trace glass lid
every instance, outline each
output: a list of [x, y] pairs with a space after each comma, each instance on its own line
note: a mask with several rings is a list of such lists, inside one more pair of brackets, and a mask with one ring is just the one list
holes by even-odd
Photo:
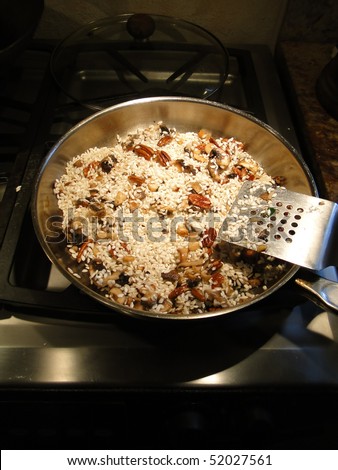
[[142, 96], [177, 95], [201, 98], [216, 98], [221, 91], [228, 73], [228, 55], [226, 50], [215, 36], [199, 26], [179, 19], [164, 16], [141, 14], [126, 14], [115, 17], [103, 19], [87, 24], [61, 42], [53, 52], [51, 60], [51, 72], [56, 82], [70, 99], [96, 109], [101, 109], [117, 102]]

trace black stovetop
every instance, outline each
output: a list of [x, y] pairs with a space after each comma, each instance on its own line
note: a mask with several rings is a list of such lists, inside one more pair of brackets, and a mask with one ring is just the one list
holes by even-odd
[[[0, 381], [4, 386], [36, 384], [65, 383], [58, 368], [46, 369], [36, 365], [40, 356], [58, 364], [60, 355], [66, 349], [72, 357], [71, 366], [66, 375], [69, 383], [100, 385], [136, 386], [140, 385], [173, 386], [211, 386], [304, 383], [337, 383], [338, 374], [325, 345], [335, 348], [338, 335], [336, 318], [305, 299], [291, 282], [249, 311], [232, 313], [223, 318], [176, 325], [125, 318], [87, 297], [62, 277], [45, 256], [34, 233], [30, 211], [30, 203], [36, 172], [51, 145], [76, 123], [94, 111], [70, 99], [55, 84], [49, 69], [52, 46], [48, 41], [35, 43], [1, 79], [3, 102], [0, 176], [2, 185], [0, 240], [0, 298], [2, 309], [0, 336], [6, 360], [0, 369]], [[288, 114], [270, 52], [263, 46], [251, 46], [247, 48], [229, 47], [230, 67], [220, 100], [230, 105], [239, 107], [272, 125], [297, 148], [297, 137]], [[29, 373], [22, 373], [17, 355], [23, 350], [32, 367]], [[95, 352], [94, 370], [83, 367], [80, 349], [90, 356]], [[178, 369], [170, 346], [174, 341], [181, 360], [187, 361], [184, 367]], [[328, 361], [324, 371], [320, 360], [317, 365], [312, 358], [318, 354], [324, 360], [327, 354]], [[163, 360], [167, 367], [160, 367]]]
[[[51, 265], [39, 245], [31, 223], [30, 202], [36, 173], [50, 146], [76, 123], [94, 111], [71, 101], [60, 91], [50, 75], [49, 62], [53, 45], [47, 41], [34, 43], [6, 74], [0, 77], [2, 106], [1, 110], [0, 181], [1, 194], [0, 215], [0, 389], [3, 406], [11, 406], [18, 420], [23, 391], [33, 408], [41, 405], [40, 399], [45, 400], [46, 413], [51, 413], [52, 403], [57, 399], [74, 419], [73, 426], [82, 437], [79, 416], [71, 413], [73, 400], [67, 394], [76, 391], [80, 409], [85, 408], [92, 399], [87, 393], [113, 392], [115, 398], [100, 398], [104, 415], [104, 408], [115, 416], [116, 424], [124, 429], [126, 416], [130, 416], [130, 409], [141, 419], [155, 419], [168, 421], [175, 406], [180, 410], [173, 417], [179, 420], [182, 412], [190, 426], [186, 413], [198, 419], [205, 415], [217, 420], [218, 432], [224, 432], [224, 423], [231, 422], [235, 441], [241, 434], [236, 426], [236, 413], [253, 426], [262, 422], [269, 430], [279, 419], [279, 426], [288, 428], [285, 404], [277, 411], [269, 406], [269, 399], [286, 400], [290, 404], [298, 391], [310, 393], [301, 410], [303, 419], [317, 390], [336, 393], [338, 382], [338, 319], [333, 314], [325, 312], [303, 296], [292, 280], [275, 293], [249, 310], [245, 309], [215, 319], [183, 322], [139, 320], [123, 316], [98, 304], [64, 280]], [[298, 148], [297, 136], [287, 108], [271, 55], [265, 46], [232, 47], [228, 48], [230, 55], [230, 70], [220, 101], [240, 108], [267, 122]], [[50, 393], [49, 397], [36, 395], [45, 391]], [[226, 403], [222, 393], [229, 393]], [[165, 407], [159, 397], [165, 396]]]

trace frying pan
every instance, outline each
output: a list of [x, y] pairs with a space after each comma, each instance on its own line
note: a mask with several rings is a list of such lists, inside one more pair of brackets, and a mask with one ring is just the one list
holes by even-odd
[[0, 6], [0, 68], [1, 72], [11, 65], [13, 61], [28, 45], [36, 29], [44, 8], [44, 0], [2, 0]]
[[[53, 182], [64, 173], [66, 164], [74, 157], [92, 147], [115, 146], [117, 133], [122, 139], [128, 134], [162, 120], [169, 128], [173, 127], [182, 132], [192, 131], [197, 132], [202, 128], [208, 128], [214, 137], [231, 136], [245, 143], [247, 152], [262, 165], [269, 175], [286, 175], [288, 189], [310, 195], [316, 195], [316, 188], [312, 175], [302, 158], [286, 140], [268, 125], [245, 113], [225, 105], [206, 100], [183, 97], [151, 97], [121, 103], [96, 113], [79, 123], [60, 139], [47, 155], [37, 175], [32, 206], [32, 217], [37, 236], [46, 254], [62, 273], [67, 278], [85, 293], [108, 307], [133, 316], [140, 317], [144, 316], [171, 319], [194, 319], [222, 315], [235, 310], [241, 309], [261, 300], [276, 291], [294, 275], [299, 268], [292, 264], [283, 277], [253, 299], [236, 306], [191, 315], [159, 314], [149, 311], [140, 311], [117, 303], [107, 298], [87, 281], [72, 276], [67, 269], [70, 265], [70, 257], [66, 250], [66, 243], [60, 224], [61, 215], [53, 189]], [[72, 269], [76, 272], [77, 266], [71, 265]]]

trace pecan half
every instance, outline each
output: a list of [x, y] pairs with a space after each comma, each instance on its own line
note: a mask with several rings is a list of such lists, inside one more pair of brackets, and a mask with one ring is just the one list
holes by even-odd
[[142, 185], [145, 181], [145, 178], [137, 176], [133, 174], [132, 174], [128, 176], [128, 180], [132, 183], [138, 186]]
[[173, 139], [173, 137], [169, 135], [164, 135], [164, 136], [160, 138], [161, 139], [157, 142], [157, 146], [162, 147], [170, 143]]
[[205, 301], [205, 297], [203, 293], [198, 289], [196, 288], [192, 288], [191, 290], [191, 294], [197, 299], [203, 302]]
[[166, 167], [169, 163], [171, 160], [170, 155], [169, 157], [168, 153], [163, 150], [158, 150], [156, 153], [156, 161], [162, 166]]
[[192, 193], [194, 194], [189, 194], [188, 199], [190, 204], [191, 204], [202, 209], [208, 209], [211, 207], [211, 203], [210, 199], [203, 195], [199, 194], [196, 194]]
[[149, 161], [153, 156], [155, 153], [155, 151], [150, 147], [143, 144], [138, 144], [133, 147], [133, 152]]
[[202, 235], [202, 246], [205, 247], [211, 247], [216, 239], [217, 237], [217, 232], [215, 228], [211, 227], [210, 227], [206, 229], [205, 230]]
[[77, 254], [77, 258], [76, 258], [78, 263], [80, 263], [82, 259], [82, 254], [83, 256], [84, 252], [88, 246], [93, 240], [89, 239], [83, 243], [82, 244]]
[[211, 262], [211, 264], [208, 268], [208, 273], [210, 273], [211, 274], [216, 272], [222, 268], [223, 263], [220, 259], [216, 259]]
[[180, 295], [188, 290], [188, 289], [187, 285], [183, 285], [181, 286], [176, 288], [172, 291], [169, 293], [168, 298], [171, 300], [175, 299]]
[[224, 277], [221, 273], [217, 272], [211, 276], [211, 285], [212, 289], [219, 287], [221, 287], [223, 283], [225, 278]]

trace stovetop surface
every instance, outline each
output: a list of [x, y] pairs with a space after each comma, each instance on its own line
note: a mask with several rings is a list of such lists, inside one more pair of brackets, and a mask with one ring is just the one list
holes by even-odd
[[[336, 316], [323, 310], [304, 297], [291, 281], [274, 294], [250, 309], [244, 309], [216, 319], [181, 322], [140, 320], [123, 316], [98, 304], [67, 283], [50, 264], [35, 237], [30, 214], [30, 202], [35, 175], [50, 146], [70, 128], [94, 111], [74, 102], [58, 90], [49, 73], [50, 44], [39, 42], [21, 58], [2, 80], [1, 94], [4, 106], [0, 112], [2, 135], [0, 174], [1, 201], [0, 210], [0, 304], [0, 385], [5, 389], [39, 387], [70, 387], [144, 389], [210, 389], [308, 385], [336, 386], [338, 382], [336, 359], [338, 355], [338, 321]], [[269, 51], [263, 46], [250, 46], [249, 50], [231, 46], [230, 51], [230, 71], [221, 98], [222, 102], [238, 107], [264, 121], [276, 129], [298, 150], [298, 143]]]

